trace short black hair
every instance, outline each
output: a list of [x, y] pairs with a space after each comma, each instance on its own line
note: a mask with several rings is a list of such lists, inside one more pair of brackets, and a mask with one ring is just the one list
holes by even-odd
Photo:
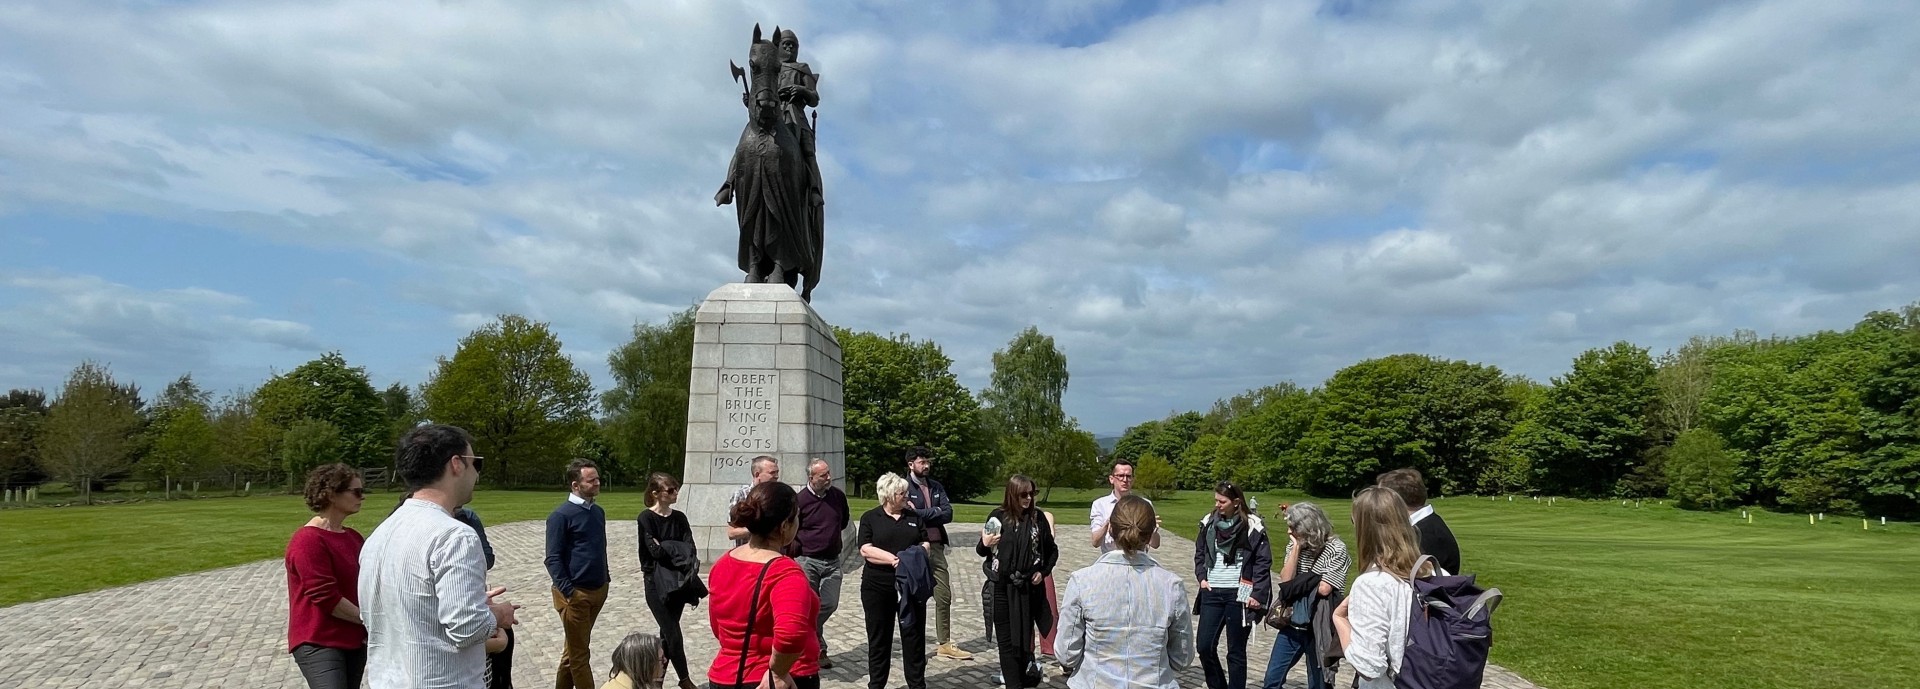
[[566, 476], [569, 486], [574, 483], [580, 481], [583, 469], [591, 468], [598, 469], [596, 463], [588, 459], [581, 458], [571, 461], [568, 465], [566, 471]]
[[1133, 460], [1119, 457], [1115, 457], [1109, 464], [1109, 476], [1113, 475], [1114, 471], [1121, 466], [1125, 466], [1137, 469], [1137, 465]]
[[471, 435], [462, 428], [444, 424], [428, 424], [415, 427], [402, 436], [396, 451], [396, 469], [409, 491], [416, 491], [438, 481], [453, 457], [463, 454], [471, 446]]
[[906, 450], [905, 455], [905, 461], [910, 464], [914, 459], [924, 458], [932, 459], [933, 455], [932, 451], [927, 445], [915, 445]]

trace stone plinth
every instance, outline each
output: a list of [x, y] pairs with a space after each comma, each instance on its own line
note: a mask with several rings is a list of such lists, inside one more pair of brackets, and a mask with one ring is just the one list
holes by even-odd
[[786, 285], [733, 283], [714, 290], [700, 306], [696, 315], [683, 485], [678, 507], [686, 513], [703, 556], [708, 561], [732, 545], [726, 537], [727, 502], [736, 489], [750, 481], [750, 463], [755, 456], [768, 455], [779, 459], [782, 480], [799, 488], [806, 482], [806, 466], [813, 457], [826, 460], [843, 491], [845, 463], [841, 349], [829, 325]]

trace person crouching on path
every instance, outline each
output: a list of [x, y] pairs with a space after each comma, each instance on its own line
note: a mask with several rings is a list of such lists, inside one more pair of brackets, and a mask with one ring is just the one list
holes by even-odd
[[820, 603], [800, 565], [780, 553], [800, 530], [795, 489], [785, 483], [769, 482], [754, 486], [732, 509], [729, 524], [747, 530], [749, 540], [717, 559], [708, 578], [711, 596], [708, 614], [719, 649], [707, 672], [712, 689], [818, 689], [819, 648], [815, 622]]
[[663, 683], [667, 668], [668, 660], [662, 649], [662, 640], [654, 635], [642, 632], [636, 632], [626, 636], [613, 651], [608, 681], [600, 689], [663, 689]]

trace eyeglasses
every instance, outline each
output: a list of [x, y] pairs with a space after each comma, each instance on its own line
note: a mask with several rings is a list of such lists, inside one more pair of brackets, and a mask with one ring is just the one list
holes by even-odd
[[475, 455], [460, 455], [460, 457], [468, 460], [470, 466], [474, 471], [478, 472], [482, 470], [483, 461], [486, 457]]
[[1122, 474], [1116, 473], [1111, 475], [1112, 478], [1131, 481], [1134, 477], [1133, 473]]

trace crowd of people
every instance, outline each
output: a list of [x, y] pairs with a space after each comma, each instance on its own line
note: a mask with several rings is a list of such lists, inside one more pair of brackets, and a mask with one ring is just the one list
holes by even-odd
[[[1245, 689], [1248, 639], [1261, 624], [1276, 634], [1261, 686], [1278, 689], [1293, 666], [1305, 660], [1308, 689], [1325, 689], [1340, 659], [1351, 666], [1361, 687], [1392, 687], [1407, 636], [1414, 569], [1424, 553], [1445, 572], [1459, 572], [1460, 553], [1449, 528], [1426, 502], [1423, 478], [1411, 468], [1388, 472], [1352, 499], [1353, 549], [1338, 537], [1324, 510], [1309, 502], [1282, 507], [1286, 538], [1275, 570], [1274, 535], [1237, 485], [1222, 481], [1194, 537], [1192, 596], [1183, 578], [1154, 559], [1163, 525], [1150, 500], [1133, 493], [1134, 466], [1116, 461], [1106, 476], [1113, 491], [1090, 506], [1088, 544], [1101, 551], [1094, 564], [1072, 573], [1058, 597], [1053, 574], [1061, 556], [1054, 516], [1037, 507], [1033, 480], [1014, 474], [973, 545], [983, 570], [982, 613], [1004, 686], [1034, 687], [1044, 678], [1036, 651], [1055, 657], [1070, 687], [1178, 687], [1177, 674], [1199, 660], [1208, 689]], [[729, 534], [736, 544], [704, 570], [687, 517], [676, 509], [680, 483], [666, 473], [649, 475], [637, 527], [645, 600], [659, 630], [626, 635], [611, 654], [606, 684], [596, 686], [590, 650], [594, 625], [612, 587], [598, 467], [582, 459], [567, 466], [568, 495], [546, 520], [545, 564], [565, 643], [553, 679], [559, 689], [694, 687], [683, 630], [685, 610], [704, 601], [717, 652], [707, 667], [704, 683], [713, 688], [818, 688], [821, 670], [832, 668], [824, 627], [840, 603], [843, 556], [859, 558], [869, 689], [884, 689], [897, 637], [908, 689], [925, 689], [928, 653], [960, 661], [973, 657], [954, 643], [949, 568], [953, 503], [931, 472], [932, 452], [918, 446], [905, 453], [906, 476], [888, 472], [875, 482], [879, 505], [854, 518], [827, 462], [815, 459], [800, 489], [779, 481], [778, 460], [760, 456], [751, 465], [752, 480], [729, 500]], [[365, 485], [353, 468], [335, 463], [310, 473], [303, 493], [315, 516], [291, 538], [285, 560], [289, 593], [288, 650], [311, 689], [410, 688], [510, 688], [518, 609], [485, 580], [496, 559], [479, 516], [467, 507], [483, 464], [464, 429], [423, 424], [401, 438], [396, 470], [409, 492], [368, 538], [343, 523], [364, 505]], [[1348, 586], [1349, 567], [1355, 562], [1363, 572]], [[852, 544], [841, 538], [856, 523]]]

